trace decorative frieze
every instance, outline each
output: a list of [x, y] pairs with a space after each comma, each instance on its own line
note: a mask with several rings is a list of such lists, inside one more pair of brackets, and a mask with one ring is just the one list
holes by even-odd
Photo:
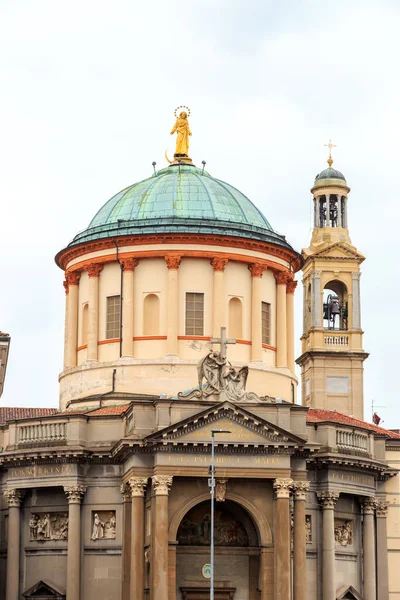
[[155, 495], [168, 495], [172, 484], [173, 476], [165, 476], [157, 475], [152, 477], [152, 484]]
[[30, 535], [30, 541], [36, 541], [64, 540], [68, 539], [68, 512], [48, 512], [46, 513], [32, 513], [29, 521]]
[[323, 491], [325, 492], [321, 492], [317, 493], [318, 498], [324, 510], [325, 509], [334, 509], [336, 503], [339, 498], [339, 494], [338, 492], [328, 491]]
[[130, 487], [131, 495], [131, 497], [143, 497], [144, 495], [147, 484], [148, 479], [147, 478], [139, 477], [131, 477], [128, 482]]
[[98, 511], [96, 512], [92, 511], [92, 531], [91, 538], [93, 541], [107, 539], [109, 540], [116, 539], [116, 514], [115, 510], [111, 511]]
[[335, 520], [335, 526], [334, 530], [335, 540], [336, 544], [340, 544], [342, 546], [351, 546], [353, 543], [353, 525], [352, 521], [346, 520], [347, 521], [339, 520]]
[[226, 498], [226, 494], [228, 479], [218, 479], [216, 480], [215, 491], [215, 497], [216, 501], [220, 502], [224, 502]]
[[20, 506], [25, 493], [24, 490], [14, 489], [4, 490], [4, 496], [6, 497], [8, 504], [9, 507], [15, 507], [19, 508]]
[[78, 486], [64, 486], [64, 491], [70, 504], [80, 504], [82, 500], [86, 490], [86, 487], [81, 486], [77, 485]]
[[290, 478], [280, 478], [274, 480], [273, 487], [275, 491], [277, 499], [286, 498], [290, 498], [290, 493], [292, 489], [293, 484], [293, 480]]

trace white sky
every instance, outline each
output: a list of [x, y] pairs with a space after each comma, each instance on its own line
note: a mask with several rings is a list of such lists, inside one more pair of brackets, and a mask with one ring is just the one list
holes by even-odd
[[[200, 2], [104, 0], [0, 0], [0, 328], [13, 336], [5, 388], [0, 402], [7, 405], [58, 406], [58, 375], [62, 366], [64, 314], [63, 274], [53, 263], [54, 254], [84, 228], [101, 205], [120, 189], [152, 174], [151, 161], [163, 168], [165, 147], [173, 154], [173, 140], [169, 135], [175, 106], [183, 104], [191, 106], [191, 154], [198, 166], [205, 158], [209, 173], [238, 187], [261, 208], [275, 229], [284, 234], [298, 251], [310, 240], [310, 188], [317, 173], [326, 167], [326, 143], [331, 136], [336, 145], [334, 166], [343, 171], [352, 190], [349, 202], [349, 222], [352, 241], [367, 258], [362, 267], [362, 312], [365, 350], [372, 354], [365, 364], [365, 416], [369, 420], [373, 398], [387, 427], [400, 427], [397, 404], [399, 274], [398, 259], [400, 204], [398, 196], [400, 5], [396, 0], [339, 0], [330, 4], [316, 0], [204, 0]], [[297, 293], [297, 337], [301, 336], [301, 284]]]

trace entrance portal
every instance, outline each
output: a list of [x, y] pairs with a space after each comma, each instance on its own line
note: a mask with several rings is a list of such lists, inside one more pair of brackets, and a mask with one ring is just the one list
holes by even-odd
[[[258, 537], [254, 524], [247, 512], [234, 501], [216, 502], [214, 535], [215, 549], [215, 600], [254, 600], [258, 599], [259, 579], [259, 558], [260, 554]], [[204, 568], [210, 561], [211, 520], [210, 515], [210, 501], [204, 501], [189, 510], [181, 521], [177, 534], [176, 576], [177, 590], [177, 600], [208, 600], [210, 581], [203, 576]]]

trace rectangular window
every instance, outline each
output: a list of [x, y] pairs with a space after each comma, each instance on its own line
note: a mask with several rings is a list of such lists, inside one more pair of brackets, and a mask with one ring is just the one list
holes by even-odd
[[204, 335], [204, 293], [192, 293], [186, 292], [186, 310], [185, 333], [187, 335], [200, 336]]
[[262, 343], [267, 345], [271, 345], [271, 307], [270, 303], [262, 302]]
[[107, 306], [106, 329], [106, 338], [108, 339], [119, 338], [120, 332], [120, 295], [115, 296], [107, 297]]

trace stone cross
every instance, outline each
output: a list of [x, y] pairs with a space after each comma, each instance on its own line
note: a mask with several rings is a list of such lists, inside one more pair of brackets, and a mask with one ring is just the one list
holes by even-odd
[[227, 357], [227, 345], [230, 344], [236, 344], [236, 339], [231, 339], [226, 337], [226, 327], [221, 327], [221, 337], [219, 338], [211, 338], [210, 343], [213, 344], [220, 344], [220, 353], [221, 359], [225, 360]]

